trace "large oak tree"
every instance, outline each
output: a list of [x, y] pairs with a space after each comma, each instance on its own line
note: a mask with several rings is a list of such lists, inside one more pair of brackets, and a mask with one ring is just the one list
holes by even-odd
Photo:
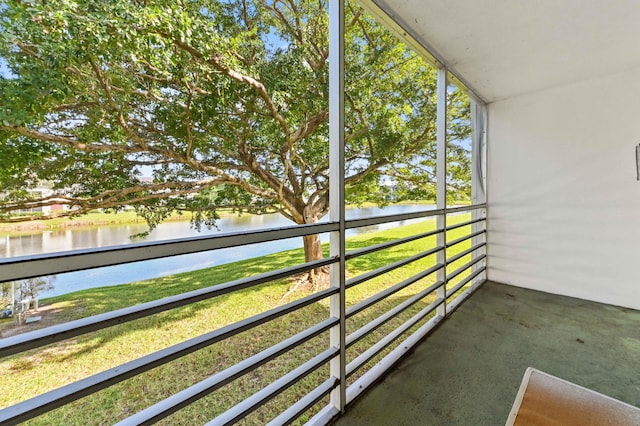
[[[0, 213], [4, 221], [17, 220], [8, 214], [17, 210], [63, 203], [73, 208], [64, 214], [79, 214], [98, 208], [133, 206], [154, 226], [174, 209], [195, 211], [195, 222], [211, 224], [221, 207], [254, 213], [278, 212], [298, 224], [315, 223], [328, 212], [328, 39], [326, 1], [278, 0], [30, 0], [5, 2], [0, 7], [0, 56], [8, 69], [0, 78]], [[346, 179], [348, 202], [368, 200], [380, 203], [401, 199], [433, 197], [435, 174], [435, 72], [353, 3], [348, 3], [346, 22]], [[461, 146], [453, 145], [449, 155], [457, 169], [449, 183], [452, 192], [468, 193], [468, 162]], [[470, 129], [464, 125], [468, 107], [460, 91], [450, 91], [453, 139], [463, 140]], [[312, 235], [303, 239], [307, 261], [321, 257], [320, 238]], [[46, 181], [54, 194], [40, 197], [29, 190]]]

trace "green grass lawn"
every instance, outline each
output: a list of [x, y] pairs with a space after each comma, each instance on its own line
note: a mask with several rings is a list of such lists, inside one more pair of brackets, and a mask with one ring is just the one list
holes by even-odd
[[[0, 364], [0, 374], [10, 391], [0, 392], [0, 407], [7, 406], [169, 346], [265, 311], [309, 294], [309, 289], [301, 288], [291, 294], [287, 291], [294, 285], [290, 279], [272, 282], [85, 335], [3, 360]], [[28, 424], [109, 424], [124, 418], [305, 329], [329, 316], [329, 301], [325, 300], [243, 333], [125, 381], [35, 419]], [[212, 268], [119, 286], [95, 288], [44, 300], [42, 306], [56, 322], [63, 322], [149, 301], [300, 263], [305, 259], [301, 250], [293, 250], [223, 265]], [[209, 420], [327, 348], [328, 332], [294, 349], [164, 420], [161, 424], [200, 424]], [[355, 276], [435, 246], [434, 236], [350, 260], [347, 265], [348, 276]], [[245, 424], [263, 424], [328, 377], [328, 367], [320, 369], [262, 407], [246, 419]], [[434, 255], [347, 290], [347, 304], [354, 304], [434, 264]], [[352, 332], [435, 281], [435, 275], [420, 281], [349, 319], [346, 332]], [[429, 221], [348, 238], [348, 250], [435, 229], [435, 221]], [[432, 299], [425, 299], [348, 350], [348, 359], [353, 359], [381, 337], [428, 304]], [[447, 238], [453, 239], [471, 232], [469, 226], [449, 232]], [[450, 223], [469, 219], [468, 214], [450, 217]], [[470, 247], [470, 241], [449, 250], [453, 253]], [[454, 268], [470, 260], [468, 256], [459, 261]]]

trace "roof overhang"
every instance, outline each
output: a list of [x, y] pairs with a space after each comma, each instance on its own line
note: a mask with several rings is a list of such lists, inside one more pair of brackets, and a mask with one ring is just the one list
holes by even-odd
[[491, 102], [547, 89], [640, 67], [640, 1], [631, 0], [373, 0], [360, 1], [366, 8], [398, 33], [400, 37], [419, 50], [437, 66], [445, 67], [482, 100]]

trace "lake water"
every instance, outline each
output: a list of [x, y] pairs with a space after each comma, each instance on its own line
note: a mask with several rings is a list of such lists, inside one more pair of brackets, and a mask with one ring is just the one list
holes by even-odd
[[[214, 266], [235, 261], [302, 247], [302, 237], [214, 251], [191, 254], [130, 264], [100, 268], [57, 275], [54, 284], [54, 289], [40, 294], [42, 298], [55, 296], [84, 289], [101, 286], [116, 285]], [[0, 236], [0, 257], [10, 257], [116, 245], [130, 244], [141, 240], [131, 240], [130, 236], [144, 231], [148, 228], [142, 223], [116, 226], [104, 226], [39, 232], [27, 235], [13, 236]], [[219, 229], [203, 229], [199, 232], [191, 227], [189, 221], [169, 222], [160, 224], [144, 241], [156, 241], [202, 235], [244, 231], [293, 225], [290, 221], [278, 214], [246, 215], [221, 218], [217, 223]], [[346, 217], [350, 219], [427, 210], [436, 208], [430, 205], [396, 205], [383, 208], [372, 207], [347, 210]], [[351, 230], [347, 230], [347, 236], [372, 231], [386, 229], [400, 225], [393, 223]], [[322, 242], [328, 241], [329, 234], [321, 234]], [[416, 219], [399, 223], [406, 224], [425, 219]]]

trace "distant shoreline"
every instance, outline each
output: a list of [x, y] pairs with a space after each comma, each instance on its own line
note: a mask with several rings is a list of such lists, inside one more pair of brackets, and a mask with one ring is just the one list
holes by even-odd
[[[74, 218], [65, 217], [9, 223], [0, 223], [0, 233], [38, 231], [42, 231], [83, 227], [101, 226], [118, 225], [140, 223], [146, 223], [144, 219], [132, 212], [105, 213], [98, 212], [87, 214]], [[190, 220], [190, 215], [185, 215], [173, 214], [165, 221], [185, 221]]]
[[[9, 223], [0, 223], [0, 233], [16, 233], [76, 228], [81, 227], [106, 226], [142, 223], [146, 223], [144, 219], [132, 211], [123, 211], [125, 212], [111, 213], [95, 212], [72, 218], [65, 217]], [[190, 221], [192, 216], [188, 213], [174, 213], [164, 221]], [[432, 205], [436, 202], [430, 201], [407, 201], [393, 204], [417, 204]], [[375, 203], [365, 203], [361, 206], [348, 206], [348, 208], [375, 206]], [[233, 214], [226, 211], [219, 211], [221, 217]]]

